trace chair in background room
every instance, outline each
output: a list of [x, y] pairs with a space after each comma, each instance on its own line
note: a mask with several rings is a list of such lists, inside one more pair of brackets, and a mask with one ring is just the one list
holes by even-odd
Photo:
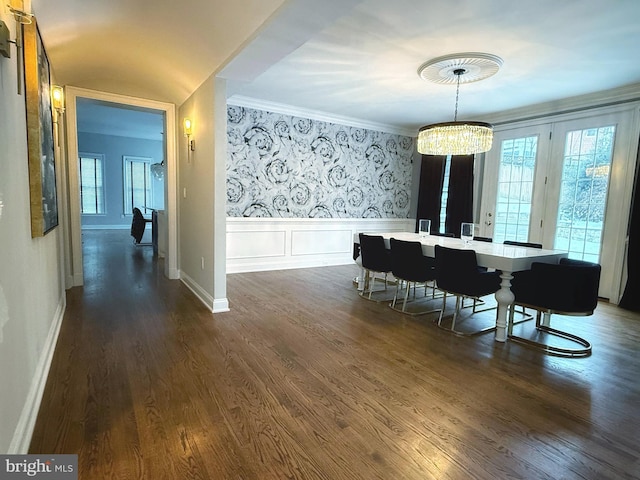
[[151, 223], [153, 219], [146, 219], [141, 212], [139, 208], [135, 207], [133, 209], [133, 216], [130, 234], [134, 239], [134, 244], [138, 246], [151, 246], [153, 243], [141, 243], [146, 227], [146, 223]]
[[592, 315], [597, 305], [601, 266], [594, 263], [563, 258], [559, 264], [533, 263], [530, 270], [515, 273], [511, 288], [515, 296], [515, 305], [522, 305], [537, 311], [536, 322], [536, 331], [556, 336], [577, 344], [580, 348], [568, 348], [552, 345], [513, 334], [513, 313], [511, 313], [508, 336], [511, 340], [556, 356], [577, 357], [590, 356], [592, 349], [590, 342], [576, 335], [550, 327], [551, 314], [585, 316]]
[[[457, 319], [460, 314], [462, 299], [466, 297], [476, 299], [494, 293], [500, 289], [500, 278], [498, 272], [485, 272], [478, 270], [478, 266], [475, 251], [468, 249], [453, 249], [436, 245], [435, 250], [436, 272], [436, 284], [438, 289], [444, 292], [443, 302], [437, 325], [458, 335], [474, 335], [495, 330], [495, 318], [491, 326], [470, 332], [459, 331], [455, 329]], [[442, 322], [446, 307], [447, 293], [456, 296], [456, 304], [452, 319], [450, 328], [443, 327]], [[474, 302], [472, 314], [488, 310], [489, 309], [477, 310]]]
[[451, 238], [455, 238], [455, 235], [452, 233], [445, 233], [435, 232], [431, 232], [430, 235], [446, 237]]
[[[410, 312], [406, 310], [408, 299], [412, 286], [414, 301], [416, 297], [416, 289], [418, 285], [422, 285], [424, 289], [424, 296], [427, 297], [427, 289], [431, 287], [431, 298], [435, 299], [435, 259], [423, 255], [421, 243], [416, 241], [405, 241], [392, 238], [390, 239], [391, 251], [391, 261], [392, 273], [396, 280], [396, 288], [394, 297], [390, 307], [395, 310], [412, 315], [421, 315], [438, 311], [438, 309], [432, 309]], [[401, 285], [403, 285], [405, 290], [402, 309], [398, 309], [396, 305]]]
[[388, 275], [391, 271], [391, 259], [390, 250], [386, 248], [383, 236], [360, 234], [359, 233], [360, 247], [360, 254], [363, 267], [365, 271], [364, 286], [360, 295], [370, 300], [381, 301], [389, 301], [392, 299], [376, 299], [371, 297], [374, 292], [376, 278], [376, 274], [384, 274], [384, 291], [386, 291], [388, 286]]
[[539, 243], [523, 242], [509, 240], [505, 240], [503, 243], [504, 245], [517, 246], [533, 248], [542, 249], [543, 245]]

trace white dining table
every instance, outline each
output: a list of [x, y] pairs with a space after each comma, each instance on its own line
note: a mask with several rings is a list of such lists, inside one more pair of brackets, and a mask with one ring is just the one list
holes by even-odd
[[[408, 241], [417, 241], [421, 243], [424, 256], [435, 257], [435, 245], [459, 249], [470, 249], [475, 251], [477, 260], [479, 266], [500, 270], [501, 287], [495, 294], [498, 307], [496, 322], [495, 341], [502, 342], [507, 342], [507, 325], [509, 309], [515, 298], [510, 288], [513, 272], [531, 269], [532, 262], [558, 263], [560, 259], [568, 256], [567, 252], [558, 250], [550, 250], [508, 245], [497, 243], [473, 241], [467, 244], [461, 239], [434, 235], [421, 236], [417, 233], [403, 232], [378, 232], [372, 233], [362, 232], [371, 235], [378, 235], [384, 238], [386, 246], [390, 248], [390, 238]], [[359, 238], [357, 233], [354, 237], [354, 243], [359, 243]]]

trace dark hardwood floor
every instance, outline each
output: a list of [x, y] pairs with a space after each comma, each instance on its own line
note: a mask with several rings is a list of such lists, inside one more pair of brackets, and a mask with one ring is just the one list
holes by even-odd
[[433, 316], [410, 317], [359, 297], [351, 283], [358, 269], [354, 266], [228, 275], [229, 313], [212, 315], [181, 282], [165, 280], [161, 261], [154, 261], [150, 247], [133, 247], [128, 231], [84, 232], [85, 286], [68, 291], [68, 304], [32, 441], [30, 453], [78, 453], [80, 479], [386, 479], [640, 479], [640, 316], [603, 303], [589, 318], [553, 318], [555, 323], [591, 340], [594, 355], [579, 360], [550, 357], [515, 344], [494, 343], [492, 334], [471, 338], [458, 338], [433, 326]]

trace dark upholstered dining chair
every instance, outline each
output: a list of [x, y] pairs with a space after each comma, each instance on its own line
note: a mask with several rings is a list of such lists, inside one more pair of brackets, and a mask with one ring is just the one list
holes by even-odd
[[542, 249], [542, 244], [538, 243], [526, 242], [522, 242], [510, 240], [505, 240], [503, 243], [504, 245], [517, 246], [525, 247]]
[[[452, 318], [451, 327], [447, 329], [458, 335], [473, 335], [495, 330], [495, 322], [489, 327], [470, 332], [455, 330], [456, 321], [460, 313], [462, 299], [466, 297], [476, 299], [496, 292], [500, 287], [500, 278], [498, 272], [485, 272], [478, 270], [476, 255], [475, 251], [470, 249], [453, 249], [436, 245], [435, 250], [436, 272], [436, 284], [438, 289], [444, 292], [442, 309], [437, 323], [439, 327], [443, 328], [442, 321], [445, 311], [447, 294], [456, 295], [456, 306]], [[474, 303], [472, 314], [486, 310], [477, 310]]]
[[[431, 297], [434, 298], [435, 282], [435, 259], [423, 255], [421, 243], [416, 241], [406, 241], [390, 238], [391, 254], [391, 260], [392, 272], [397, 282], [395, 294], [390, 308], [412, 315], [420, 315], [437, 311], [437, 309], [431, 309], [414, 312], [410, 312], [406, 310], [407, 302], [412, 285], [414, 300], [416, 293], [416, 286], [421, 285], [424, 287], [425, 297], [427, 296], [427, 288], [431, 288], [432, 292]], [[397, 300], [401, 285], [405, 288], [403, 304], [401, 310], [396, 308]]]
[[451, 233], [445, 233], [435, 232], [431, 232], [430, 235], [437, 236], [452, 238], [455, 238], [455, 234]]
[[130, 233], [134, 240], [134, 244], [138, 246], [148, 246], [153, 244], [151, 243], [141, 243], [146, 227], [146, 223], [151, 223], [152, 219], [145, 218], [139, 208], [134, 207], [132, 212], [133, 214], [132, 223]]
[[[594, 263], [564, 258], [560, 260], [559, 264], [533, 263], [530, 270], [515, 272], [511, 288], [515, 296], [514, 304], [537, 310], [536, 331], [566, 339], [580, 347], [568, 348], [548, 344], [541, 341], [536, 341], [513, 334], [513, 312], [511, 316], [509, 326], [509, 338], [514, 341], [556, 356], [581, 357], [590, 355], [592, 350], [591, 344], [586, 340], [574, 334], [552, 328], [550, 324], [551, 314], [586, 316], [592, 315], [598, 303], [598, 294], [601, 266]], [[541, 322], [542, 314], [545, 318]]]
[[359, 233], [360, 245], [360, 252], [362, 263], [365, 273], [364, 285], [361, 296], [370, 300], [381, 301], [390, 301], [390, 298], [386, 299], [376, 299], [371, 297], [374, 292], [376, 278], [376, 274], [380, 274], [384, 275], [384, 290], [387, 291], [388, 281], [388, 275], [391, 271], [391, 257], [390, 250], [387, 249], [383, 237], [378, 235], [370, 235]]

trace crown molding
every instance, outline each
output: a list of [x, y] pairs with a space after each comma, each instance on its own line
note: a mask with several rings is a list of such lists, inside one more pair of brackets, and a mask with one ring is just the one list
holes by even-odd
[[238, 95], [233, 95], [226, 100], [228, 105], [238, 106], [298, 117], [335, 124], [399, 135], [408, 136], [414, 138], [417, 136], [417, 130], [404, 128], [392, 125], [365, 121], [360, 119], [332, 114], [320, 111], [307, 109], [279, 103]]
[[505, 111], [476, 118], [479, 120], [491, 123], [495, 126], [502, 124], [510, 123], [578, 112], [590, 109], [640, 101], [640, 82], [614, 89], [557, 100]]

